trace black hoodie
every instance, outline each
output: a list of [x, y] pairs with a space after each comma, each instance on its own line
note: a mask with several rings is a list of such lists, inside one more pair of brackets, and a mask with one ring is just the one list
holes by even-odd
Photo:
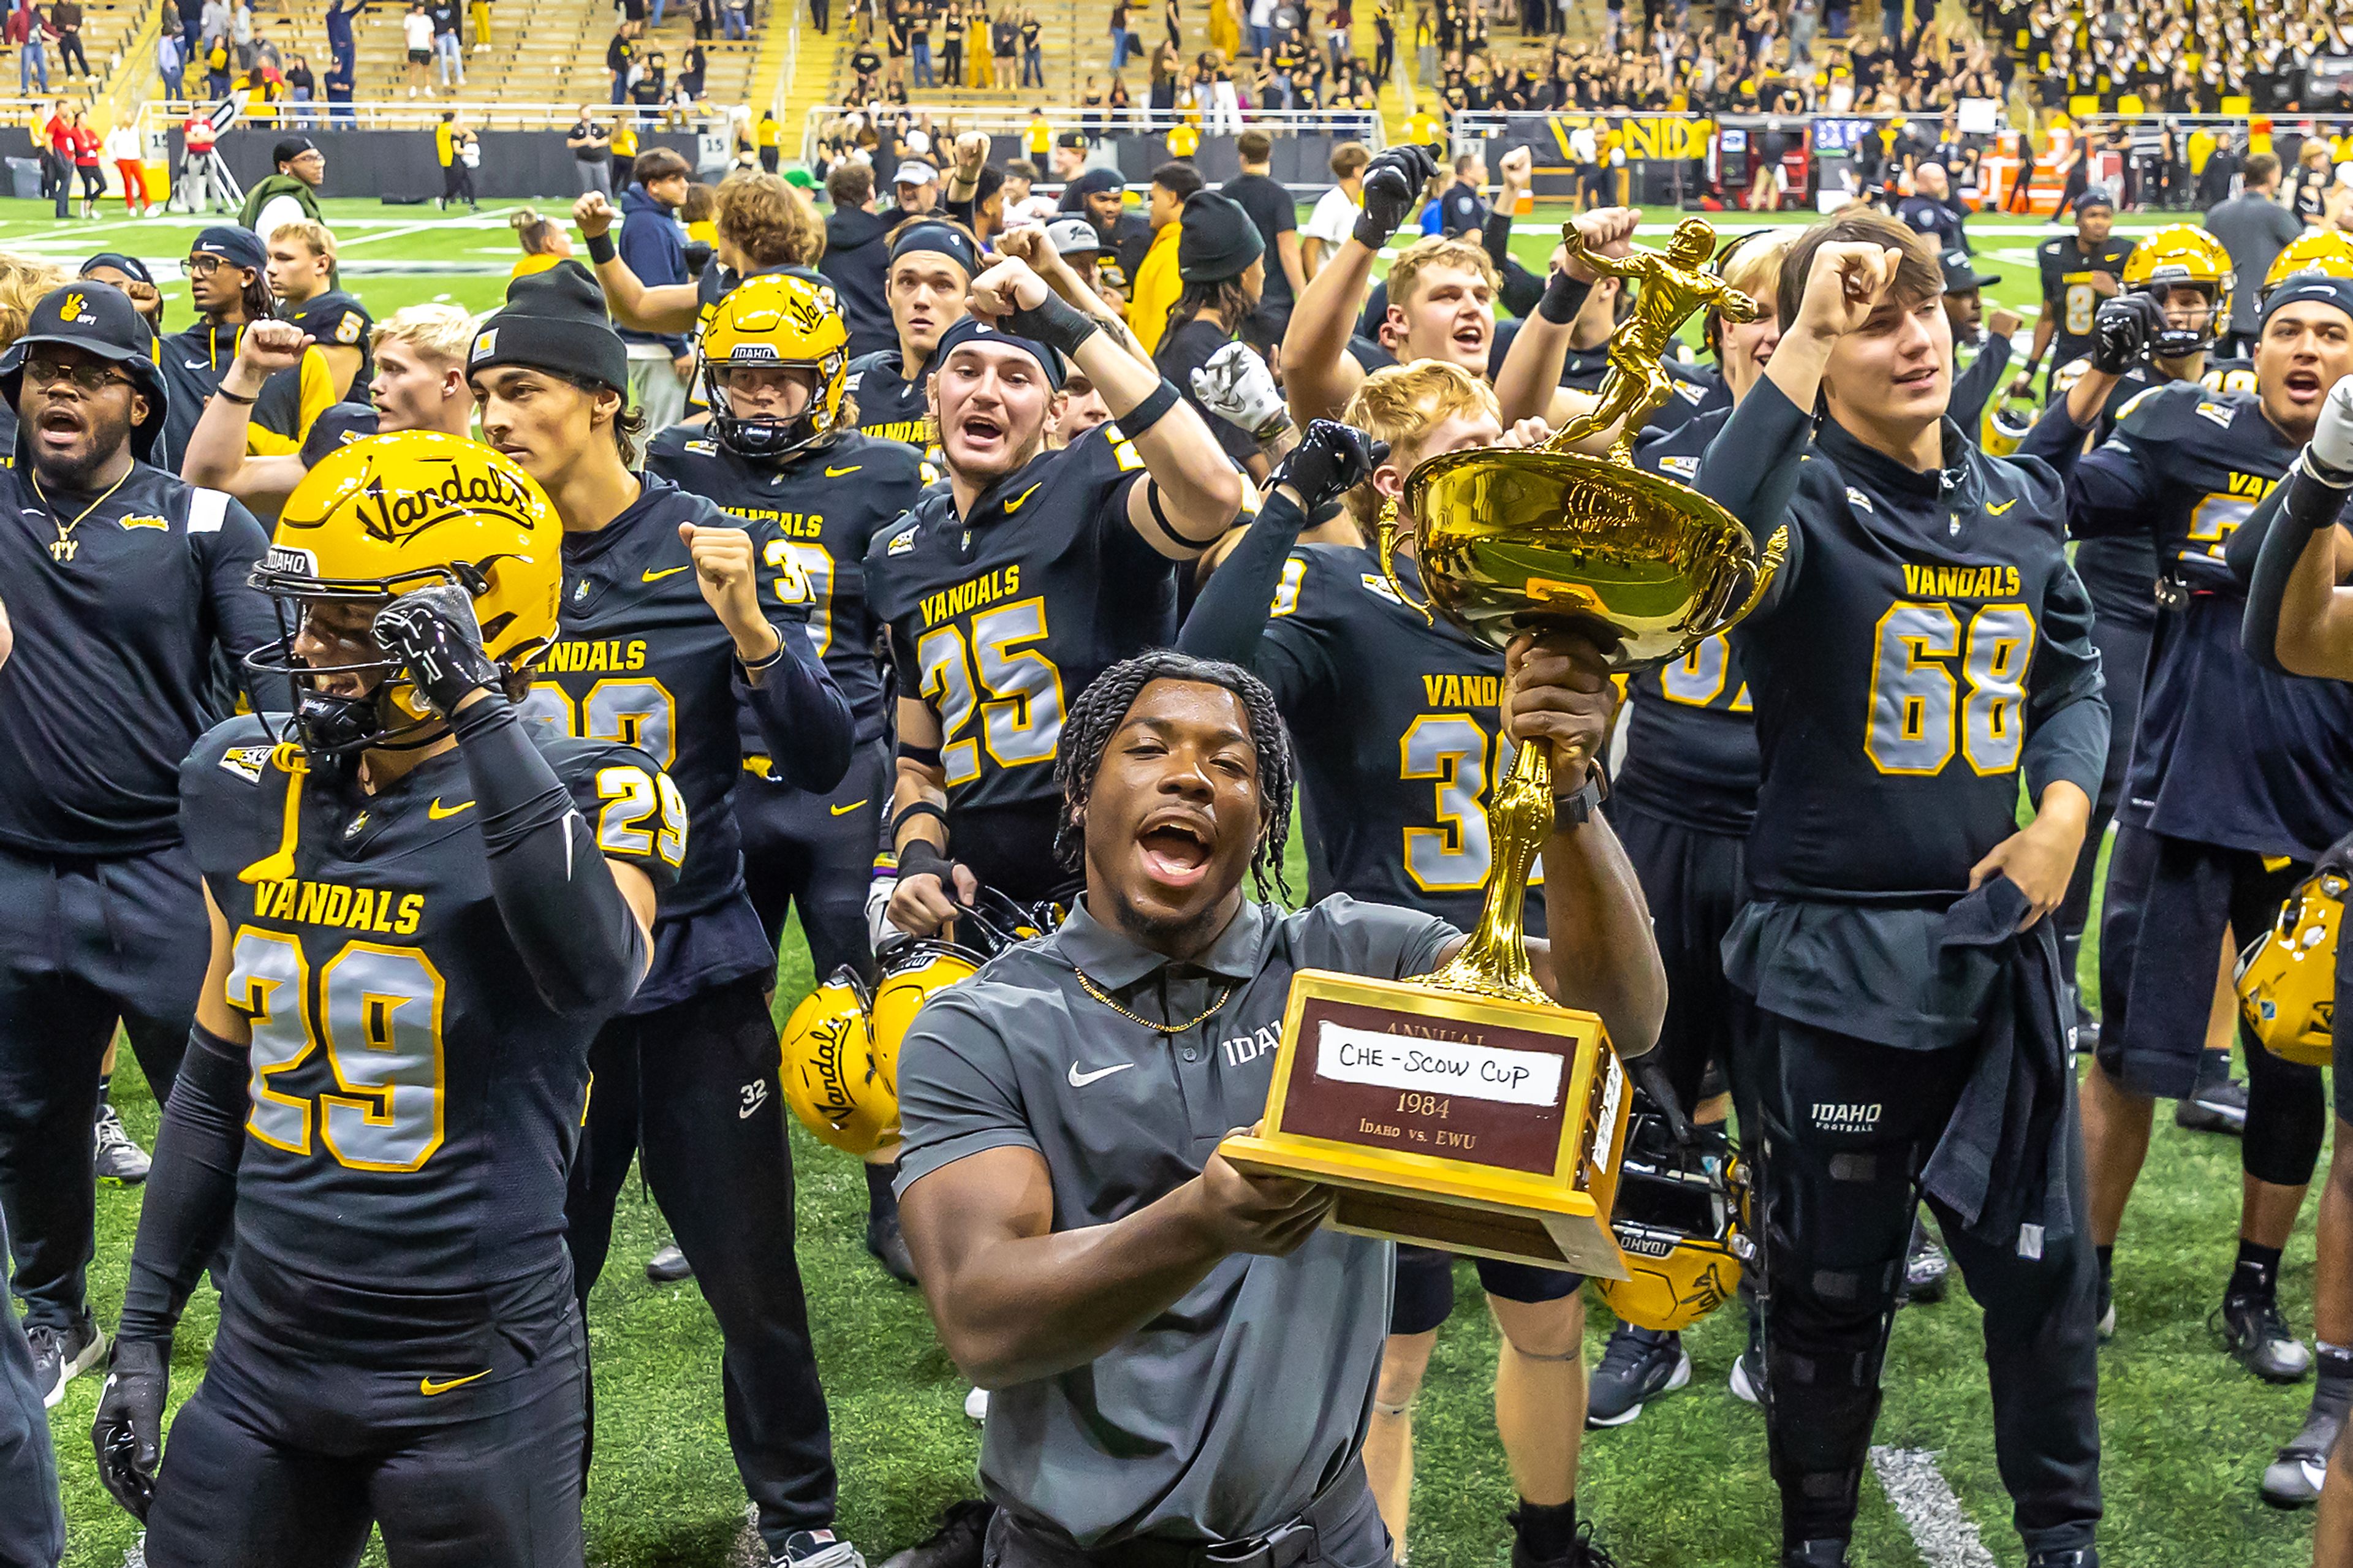
[[898, 340], [885, 293], [889, 258], [887, 233], [895, 221], [856, 207], [833, 210], [827, 219], [827, 249], [818, 268], [838, 291], [849, 333], [849, 352], [852, 356], [898, 349]]

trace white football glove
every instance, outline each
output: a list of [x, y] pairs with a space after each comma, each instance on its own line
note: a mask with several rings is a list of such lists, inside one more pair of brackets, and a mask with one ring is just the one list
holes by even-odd
[[2308, 446], [2308, 457], [2324, 471], [2314, 475], [2341, 487], [2353, 479], [2353, 374], [2338, 381], [2327, 394]]
[[1279, 436], [1292, 424], [1283, 397], [1266, 362], [1246, 344], [1238, 341], [1227, 343], [1201, 368], [1191, 373], [1192, 390], [1204, 408], [1264, 444]]

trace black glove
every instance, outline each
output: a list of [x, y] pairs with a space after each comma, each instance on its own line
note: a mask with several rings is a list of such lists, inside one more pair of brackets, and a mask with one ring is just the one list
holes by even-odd
[[169, 1342], [117, 1339], [91, 1432], [100, 1478], [110, 1495], [143, 1524], [152, 1504], [162, 1439], [161, 1426], [169, 1384]]
[[1333, 420], [1319, 418], [1311, 422], [1297, 444], [1276, 468], [1270, 480], [1271, 487], [1289, 486], [1300, 494], [1304, 514], [1312, 519], [1323, 507], [1364, 481], [1389, 453], [1389, 444], [1372, 439], [1365, 431]]
[[1408, 144], [1389, 148], [1375, 158], [1366, 171], [1362, 184], [1362, 208], [1352, 233], [1356, 240], [1377, 251], [1388, 242], [1437, 172], [1437, 157], [1434, 149]]
[[480, 628], [469, 595], [460, 586], [447, 584], [413, 591], [396, 597], [375, 616], [374, 632], [379, 646], [406, 668], [412, 684], [438, 713], [447, 718], [459, 703], [476, 689], [500, 690], [500, 671], [482, 647]]
[[954, 876], [957, 862], [927, 839], [915, 839], [899, 850], [896, 857], [897, 879], [902, 881], [920, 875], [933, 875], [939, 879], [944, 894], [953, 902], [956, 898], [956, 887]]
[[715, 256], [714, 247], [708, 242], [693, 241], [683, 246], [683, 260], [691, 280], [699, 280]]
[[1637, 1086], [1655, 1106], [1665, 1120], [1669, 1130], [1678, 1146], [1690, 1147], [1694, 1141], [1694, 1130], [1667, 1076], [1660, 1051], [1654, 1048], [1627, 1064], [1629, 1072]]
[[2151, 294], [2131, 293], [2110, 300], [2100, 306], [2094, 321], [2094, 346], [2089, 359], [2094, 371], [2106, 374], [2120, 374], [2139, 358], [2167, 324], [2163, 308]]

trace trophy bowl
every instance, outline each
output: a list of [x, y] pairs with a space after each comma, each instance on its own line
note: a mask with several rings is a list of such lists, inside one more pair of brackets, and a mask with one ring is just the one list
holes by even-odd
[[1740, 618], [1760, 583], [1749, 531], [1716, 502], [1675, 480], [1603, 458], [1556, 450], [1484, 448], [1440, 455], [1418, 465], [1405, 482], [1405, 503], [1414, 519], [1419, 572], [1432, 605], [1461, 626], [1499, 647], [1523, 632], [1587, 622], [1616, 668], [1633, 669], [1674, 658]]

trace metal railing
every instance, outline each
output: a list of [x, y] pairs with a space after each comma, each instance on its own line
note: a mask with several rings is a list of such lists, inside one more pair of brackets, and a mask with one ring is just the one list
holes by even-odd
[[[1123, 110], [1068, 105], [1047, 105], [1040, 111], [1056, 133], [1077, 130], [1103, 138], [1130, 135], [1162, 136], [1182, 120], [1206, 135], [1236, 133], [1248, 127], [1279, 135], [1305, 133], [1340, 135], [1362, 141], [1376, 152], [1386, 145], [1382, 117], [1377, 110], [1244, 110], [1229, 114], [1213, 110], [1156, 110], [1142, 103]], [[960, 133], [976, 132], [996, 135], [1021, 135], [1033, 120], [1029, 108], [1011, 105], [902, 106], [878, 103], [868, 105], [814, 105], [806, 115], [801, 157], [814, 163], [827, 125], [856, 117], [860, 121], [929, 119], [936, 145], [943, 145]]]
[[[333, 104], [317, 99], [303, 104], [282, 100], [268, 106], [267, 118], [243, 111], [240, 125], [329, 130], [432, 130], [445, 113], [456, 111], [473, 131], [566, 131], [577, 121], [581, 105], [576, 101], [557, 104], [435, 100], [387, 100]], [[667, 110], [591, 102], [588, 107], [594, 119], [611, 122], [628, 117], [642, 130], [673, 129], [673, 118]], [[141, 110], [141, 130], [174, 128], [203, 104], [176, 100], [149, 101]], [[691, 112], [674, 128], [697, 129], [726, 122], [727, 110], [714, 104], [707, 113]], [[5, 114], [5, 100], [0, 100], [0, 114]]]

